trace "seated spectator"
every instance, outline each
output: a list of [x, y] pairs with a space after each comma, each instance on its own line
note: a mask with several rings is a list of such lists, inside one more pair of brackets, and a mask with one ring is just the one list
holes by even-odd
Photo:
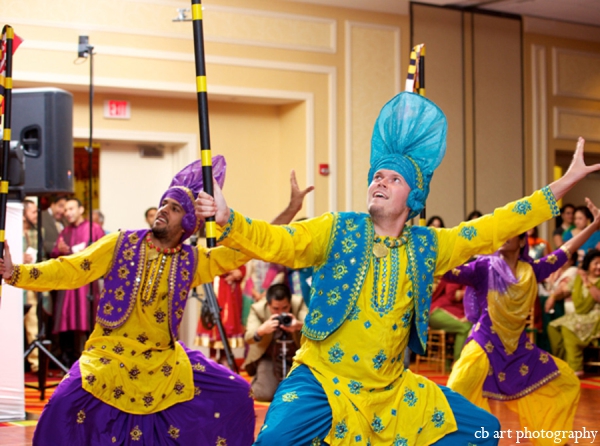
[[445, 330], [446, 332], [455, 334], [453, 357], [454, 361], [458, 360], [463, 347], [471, 329], [472, 325], [466, 318], [463, 304], [463, 300], [465, 289], [463, 285], [451, 283], [441, 278], [432, 296], [429, 325], [431, 329]]
[[580, 378], [584, 374], [583, 365], [583, 351], [600, 333], [600, 251], [594, 249], [588, 252], [583, 261], [582, 267], [583, 271], [574, 278], [571, 294], [576, 313], [566, 315], [551, 322], [548, 328], [548, 332], [553, 354], [566, 360], [569, 365]]

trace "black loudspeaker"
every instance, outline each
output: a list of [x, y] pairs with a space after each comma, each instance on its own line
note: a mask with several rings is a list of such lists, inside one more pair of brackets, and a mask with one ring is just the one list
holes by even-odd
[[25, 180], [22, 188], [25, 195], [70, 194], [74, 192], [73, 176], [74, 168], [73, 127], [73, 97], [69, 92], [55, 88], [35, 88], [31, 89], [16, 89], [12, 90], [11, 140], [16, 142], [23, 151], [25, 174]]

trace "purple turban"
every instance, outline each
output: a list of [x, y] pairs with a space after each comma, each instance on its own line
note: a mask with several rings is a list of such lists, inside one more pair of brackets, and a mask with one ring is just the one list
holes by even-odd
[[[168, 189], [160, 199], [159, 208], [165, 198], [170, 198], [178, 202], [185, 211], [185, 215], [182, 220], [182, 226], [185, 231], [181, 240], [182, 242], [195, 233], [201, 227], [200, 223], [196, 217], [194, 203], [197, 196], [203, 188], [202, 164], [200, 159], [188, 165], [175, 175]], [[226, 170], [226, 163], [223, 156], [218, 155], [212, 158], [212, 166], [213, 176], [222, 189], [224, 183]]]

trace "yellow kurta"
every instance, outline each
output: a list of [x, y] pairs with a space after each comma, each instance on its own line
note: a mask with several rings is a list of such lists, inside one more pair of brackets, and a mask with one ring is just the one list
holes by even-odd
[[[391, 249], [385, 258], [377, 259], [372, 255], [366, 277], [354, 309], [338, 329], [321, 341], [305, 340], [295, 359], [297, 365], [306, 364], [322, 385], [332, 410], [333, 426], [326, 440], [333, 445], [351, 444], [358, 437], [371, 440], [371, 444], [394, 444], [427, 445], [456, 429], [456, 423], [445, 397], [437, 385], [404, 369], [402, 355], [407, 344], [415, 305], [411, 293], [413, 277], [408, 269], [406, 246]], [[283, 264], [294, 269], [310, 266], [320, 266], [329, 258], [334, 218], [331, 214], [281, 227], [274, 227], [263, 222], [246, 219], [233, 211], [227, 226], [220, 228], [222, 243], [265, 261]], [[451, 229], [434, 229], [439, 244], [435, 274], [440, 275], [478, 253], [490, 253], [498, 249], [505, 240], [551, 218], [558, 210], [552, 193], [546, 189], [497, 210], [492, 214]], [[353, 282], [350, 277], [342, 289], [348, 295]], [[320, 296], [317, 289], [313, 297], [325, 305], [327, 296]], [[396, 294], [389, 294], [392, 281], [396, 281]], [[386, 312], [376, 311], [386, 306]]]
[[[112, 330], [96, 324], [79, 361], [83, 388], [102, 401], [128, 413], [137, 414], [148, 414], [161, 411], [175, 404], [190, 400], [201, 389], [194, 389], [192, 365], [181, 344], [172, 339], [168, 319], [168, 283], [171, 264], [174, 254], [160, 254], [148, 247], [144, 261], [143, 275], [133, 311], [123, 325]], [[17, 265], [10, 282], [13, 286], [37, 291], [76, 288], [102, 277], [108, 272], [111, 265], [119, 233], [114, 233], [106, 236], [80, 253], [32, 265]], [[225, 248], [216, 248], [209, 251], [199, 247], [198, 264], [191, 286], [212, 281], [214, 277], [244, 264], [248, 260], [244, 255]]]

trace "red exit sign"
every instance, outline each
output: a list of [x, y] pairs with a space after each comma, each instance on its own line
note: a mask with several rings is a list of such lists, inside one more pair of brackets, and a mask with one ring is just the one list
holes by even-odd
[[104, 118], [123, 119], [130, 119], [131, 113], [130, 102], [123, 100], [105, 100], [104, 103]]

